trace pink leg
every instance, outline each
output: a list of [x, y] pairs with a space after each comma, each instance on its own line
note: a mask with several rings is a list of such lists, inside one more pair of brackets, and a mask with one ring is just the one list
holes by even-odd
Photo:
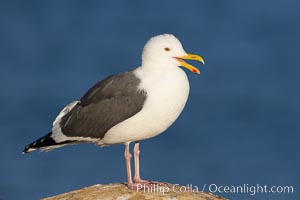
[[140, 176], [140, 166], [139, 162], [140, 164], [139, 159], [140, 152], [139, 145], [141, 143], [137, 142], [136, 142], [134, 146], [134, 157], [135, 167], [135, 171], [134, 182], [137, 183], [145, 183], [150, 182], [146, 180], [142, 180]]
[[166, 183], [154, 181], [145, 180], [141, 179], [140, 174], [140, 164], [139, 160], [140, 150], [139, 148], [140, 142], [136, 142], [134, 146], [134, 154], [135, 170], [134, 183], [141, 184], [145, 187], [151, 187], [155, 184], [161, 185], [162, 184], [168, 184]]
[[154, 181], [143, 180], [140, 178], [139, 163], [139, 156], [140, 152], [139, 147], [139, 142], [136, 142], [134, 148], [134, 155], [135, 167], [135, 171], [134, 182], [132, 181], [131, 172], [131, 166], [130, 161], [132, 156], [130, 153], [129, 147], [129, 143], [126, 143], [125, 146], [125, 155], [127, 174], [127, 178], [128, 188], [132, 189], [133, 190], [137, 190], [137, 191], [143, 188], [150, 188], [154, 187], [155, 184], [159, 184], [159, 185], [164, 184], [166, 183], [162, 183]]
[[[127, 182], [128, 188], [133, 190], [137, 190], [148, 187], [150, 186], [146, 185], [141, 185], [142, 181], [144, 181], [139, 178], [138, 180], [141, 182], [134, 182], [132, 181], [131, 170], [131, 165], [130, 161], [132, 156], [130, 153], [130, 143], [126, 143], [125, 146], [125, 158], [126, 162], [127, 178]], [[135, 155], [135, 159], [136, 161], [136, 157]], [[145, 182], [147, 182], [146, 180]]]
[[125, 146], [125, 155], [124, 153], [126, 164], [127, 176], [127, 180], [128, 186], [132, 184], [133, 182], [132, 183], [131, 170], [131, 165], [130, 161], [132, 156], [130, 153], [129, 146], [130, 143], [126, 143]]

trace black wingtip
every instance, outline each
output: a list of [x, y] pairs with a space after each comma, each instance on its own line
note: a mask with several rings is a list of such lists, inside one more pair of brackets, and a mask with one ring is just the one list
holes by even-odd
[[[30, 152], [30, 150], [32, 143], [28, 145], [23, 149], [22, 154], [25, 154]], [[32, 150], [34, 150], [33, 148]]]
[[50, 137], [52, 133], [53, 132], [49, 132], [48, 134], [29, 144], [23, 149], [22, 154], [24, 154], [28, 153], [32, 151], [34, 151], [42, 147], [49, 146], [56, 142]]
[[[71, 144], [75, 142], [67, 140], [69, 141], [58, 142], [58, 143], [51, 137], [52, 133], [53, 132], [49, 132], [48, 134], [29, 144], [23, 149], [22, 154], [24, 154], [37, 150], [41, 148], [43, 150], [47, 151], [51, 150], [51, 148], [51, 147], [55, 148], [56, 147], [64, 145], [62, 144], [66, 144], [70, 143]], [[47, 148], [49, 149], [45, 150]]]

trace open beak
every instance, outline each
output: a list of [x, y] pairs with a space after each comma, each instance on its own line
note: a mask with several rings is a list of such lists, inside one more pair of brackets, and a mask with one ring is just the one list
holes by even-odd
[[194, 73], [199, 74], [200, 74], [200, 70], [193, 66], [189, 64], [182, 60], [182, 59], [189, 60], [195, 60], [200, 62], [204, 64], [205, 64], [204, 60], [201, 56], [194, 54], [187, 54], [187, 55], [179, 57], [175, 57], [180, 64], [180, 66], [187, 68], [189, 70]]

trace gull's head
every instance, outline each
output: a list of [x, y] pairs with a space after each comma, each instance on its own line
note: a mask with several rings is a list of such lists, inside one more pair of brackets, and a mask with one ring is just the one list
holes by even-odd
[[162, 34], [164, 35], [159, 35], [151, 38], [146, 44], [143, 50], [142, 59], [142, 66], [149, 67], [160, 67], [169, 68], [181, 66], [186, 68], [192, 72], [200, 75], [200, 70], [182, 60], [196, 60], [204, 64], [204, 61], [202, 57], [198, 55], [186, 53], [182, 45], [178, 39], [174, 35], [168, 34]]

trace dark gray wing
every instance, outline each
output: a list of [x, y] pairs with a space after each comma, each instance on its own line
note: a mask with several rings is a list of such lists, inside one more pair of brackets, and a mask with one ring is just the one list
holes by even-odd
[[81, 137], [102, 138], [108, 130], [117, 124], [131, 117], [141, 110], [146, 99], [146, 95], [145, 91], [137, 90], [140, 83], [140, 79], [134, 75], [133, 71], [127, 72], [111, 76], [99, 82], [94, 86], [81, 98], [79, 103], [68, 113], [63, 117], [60, 123], [61, 128], [64, 135], [71, 137], [77, 136]]

